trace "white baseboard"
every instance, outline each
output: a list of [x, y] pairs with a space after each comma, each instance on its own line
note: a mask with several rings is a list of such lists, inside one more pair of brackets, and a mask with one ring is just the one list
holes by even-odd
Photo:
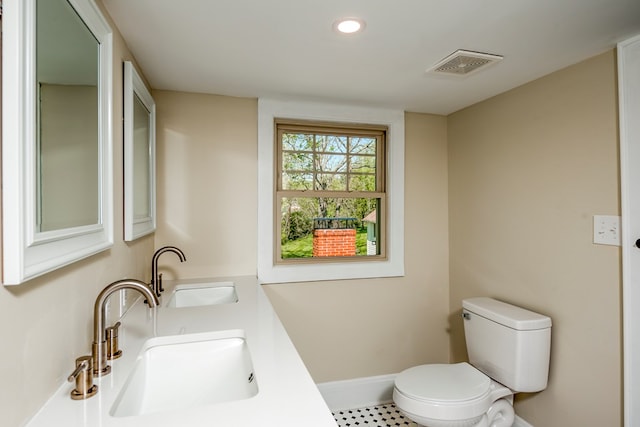
[[[318, 383], [317, 386], [327, 405], [334, 412], [339, 410], [359, 408], [371, 406], [379, 404], [391, 402], [396, 374], [352, 379], [348, 380]], [[512, 427], [535, 427], [516, 415], [514, 423]]]
[[332, 411], [365, 407], [382, 403], [391, 402], [394, 384], [396, 374], [361, 378], [339, 381], [321, 383], [317, 384], [318, 388], [327, 404]]

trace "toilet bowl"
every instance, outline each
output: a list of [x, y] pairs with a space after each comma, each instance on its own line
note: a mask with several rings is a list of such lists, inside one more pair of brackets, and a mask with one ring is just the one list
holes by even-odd
[[469, 363], [419, 365], [403, 371], [396, 377], [393, 396], [396, 407], [410, 419], [427, 427], [511, 427], [514, 421], [513, 394], [520, 392], [538, 392], [547, 388], [550, 354], [551, 321], [549, 317], [487, 297], [479, 297], [462, 300], [462, 313]]
[[432, 427], [511, 427], [515, 415], [512, 406], [513, 393], [510, 389], [494, 381], [468, 363], [436, 364], [416, 366], [405, 370], [396, 377], [393, 398], [397, 408], [409, 418], [425, 426]]

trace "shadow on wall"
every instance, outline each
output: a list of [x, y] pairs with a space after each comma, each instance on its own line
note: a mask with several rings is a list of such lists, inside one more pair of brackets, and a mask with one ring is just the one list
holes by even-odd
[[462, 319], [462, 310], [461, 308], [448, 315], [448, 327], [447, 331], [450, 337], [450, 363], [456, 363], [468, 361], [468, 358], [464, 334], [464, 327]]

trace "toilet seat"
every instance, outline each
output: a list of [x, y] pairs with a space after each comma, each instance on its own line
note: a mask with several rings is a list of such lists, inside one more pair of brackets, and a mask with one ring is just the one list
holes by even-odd
[[438, 364], [422, 365], [410, 368], [400, 373], [396, 378], [393, 398], [398, 408], [407, 413], [418, 415], [424, 418], [443, 420], [464, 420], [478, 417], [487, 412], [496, 397], [494, 391], [493, 380], [466, 362], [456, 364]]

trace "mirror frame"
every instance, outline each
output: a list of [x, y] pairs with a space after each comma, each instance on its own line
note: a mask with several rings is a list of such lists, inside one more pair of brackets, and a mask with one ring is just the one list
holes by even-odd
[[84, 22], [99, 43], [99, 121], [99, 180], [99, 218], [97, 224], [38, 233], [36, 226], [37, 211], [36, 196], [37, 105], [36, 94], [35, 23], [36, 0], [6, 1], [3, 7], [3, 28], [2, 161], [3, 195], [2, 201], [3, 241], [3, 285], [16, 285], [107, 249], [113, 245], [113, 169], [112, 146], [112, 106], [113, 80], [112, 61], [113, 40], [112, 29], [93, 0], [67, 0]]
[[[156, 109], [155, 102], [142, 79], [131, 62], [125, 60], [124, 65], [124, 241], [132, 241], [155, 231], [156, 227], [156, 166], [155, 162], [156, 138]], [[149, 138], [148, 142], [149, 166], [149, 192], [146, 196], [149, 202], [149, 217], [136, 219], [134, 213], [135, 202], [134, 145], [134, 103], [136, 95], [149, 112]]]

